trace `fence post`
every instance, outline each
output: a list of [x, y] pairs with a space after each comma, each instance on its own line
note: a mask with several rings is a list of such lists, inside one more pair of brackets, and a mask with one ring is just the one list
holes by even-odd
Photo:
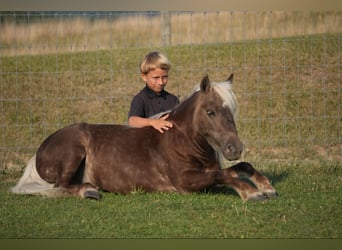
[[171, 43], [171, 15], [170, 11], [162, 11], [161, 14], [161, 45], [164, 46], [169, 46]]

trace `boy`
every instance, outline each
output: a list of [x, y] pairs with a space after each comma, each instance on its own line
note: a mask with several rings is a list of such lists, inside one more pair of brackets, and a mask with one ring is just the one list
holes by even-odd
[[155, 129], [162, 133], [172, 127], [172, 122], [166, 121], [168, 114], [158, 119], [150, 118], [154, 115], [171, 109], [179, 103], [179, 99], [174, 95], [168, 92], [164, 89], [168, 81], [168, 74], [171, 66], [166, 56], [159, 52], [155, 51], [146, 55], [140, 65], [140, 71], [141, 77], [146, 84], [146, 85], [132, 100], [128, 116], [128, 123], [130, 126], [137, 127], [151, 126]]

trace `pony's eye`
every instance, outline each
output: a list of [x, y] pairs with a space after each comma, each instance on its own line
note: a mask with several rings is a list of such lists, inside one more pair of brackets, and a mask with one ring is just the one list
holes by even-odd
[[211, 117], [215, 116], [215, 112], [211, 110], [207, 110], [207, 114], [210, 118]]

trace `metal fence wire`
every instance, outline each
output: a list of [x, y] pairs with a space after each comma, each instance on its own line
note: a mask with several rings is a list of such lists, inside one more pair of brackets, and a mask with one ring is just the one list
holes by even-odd
[[340, 161], [342, 156], [341, 135], [341, 48], [342, 12], [245, 11], [190, 12], [174, 11], [114, 12], [2, 12], [0, 16], [0, 144], [1, 171], [21, 170], [29, 157], [33, 154], [44, 138], [56, 130], [71, 123], [84, 121], [98, 123], [125, 123], [131, 98], [143, 87], [138, 70], [138, 64], [143, 55], [152, 50], [160, 50], [167, 54], [172, 63], [171, 78], [167, 88], [181, 98], [185, 97], [207, 72], [212, 80], [220, 81], [234, 72], [234, 87], [239, 101], [238, 130], [246, 146], [244, 158], [258, 160], [262, 159], [289, 161], [294, 159], [325, 160]]

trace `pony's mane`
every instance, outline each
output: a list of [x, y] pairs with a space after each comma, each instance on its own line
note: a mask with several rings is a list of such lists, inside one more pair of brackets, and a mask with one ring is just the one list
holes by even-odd
[[232, 85], [230, 81], [226, 82], [211, 83], [212, 86], [216, 92], [222, 98], [223, 102], [223, 106], [228, 106], [233, 116], [235, 116], [237, 111], [237, 108], [238, 106], [236, 97], [232, 89]]
[[[214, 82], [210, 83], [213, 88], [220, 97], [222, 98], [223, 102], [223, 106], [227, 106], [230, 110], [233, 116], [235, 116], [237, 112], [237, 100], [235, 95], [232, 90], [232, 84], [229, 80], [224, 82]], [[200, 84], [197, 84], [189, 94], [181, 100], [181, 102], [176, 106], [178, 107], [179, 106], [187, 100], [194, 94], [200, 90]], [[166, 114], [171, 112], [173, 110], [167, 110], [169, 111], [162, 112], [155, 115], [149, 118], [159, 118]]]
[[[237, 112], [237, 108], [238, 106], [236, 97], [232, 89], [232, 83], [229, 81], [225, 81], [223, 82], [211, 82], [211, 86], [222, 99], [223, 101], [223, 106], [227, 106], [230, 110], [233, 116], [235, 116]], [[188, 97], [192, 96], [192, 95], [200, 90], [200, 86], [199, 84], [194, 87], [192, 91], [189, 95]]]

